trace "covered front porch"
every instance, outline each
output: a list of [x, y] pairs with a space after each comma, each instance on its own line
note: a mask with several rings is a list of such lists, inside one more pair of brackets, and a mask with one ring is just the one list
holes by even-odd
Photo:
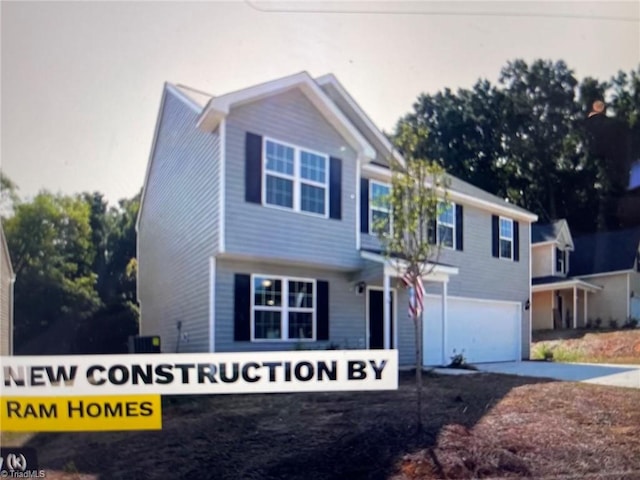
[[599, 286], [576, 278], [552, 277], [534, 278], [532, 282], [532, 330], [562, 329], [569, 328], [581, 328], [585, 327], [589, 318], [589, 295], [593, 295], [603, 289]]
[[[366, 348], [399, 349], [400, 363], [412, 363], [415, 359], [413, 323], [406, 320], [408, 316], [408, 294], [399, 277], [404, 274], [408, 265], [401, 259], [387, 257], [378, 252], [360, 251], [365, 265], [353, 278], [366, 296]], [[448, 297], [448, 284], [450, 276], [458, 274], [458, 267], [426, 262], [424, 270], [423, 281], [426, 292], [439, 294], [439, 303], [443, 319], [447, 319]], [[443, 328], [446, 328], [446, 321], [443, 321]], [[427, 300], [425, 295], [425, 305]]]

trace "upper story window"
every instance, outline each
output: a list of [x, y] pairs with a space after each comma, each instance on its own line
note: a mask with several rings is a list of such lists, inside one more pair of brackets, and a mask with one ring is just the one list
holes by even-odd
[[265, 139], [264, 154], [264, 174], [263, 203], [267, 205], [320, 215], [327, 216], [328, 210], [328, 165], [329, 161], [326, 155], [279, 142], [269, 139]]
[[500, 216], [499, 223], [499, 257], [511, 260], [513, 257], [513, 220], [501, 217]]
[[456, 209], [454, 204], [445, 205], [441, 203], [438, 208], [440, 212], [437, 219], [437, 236], [436, 240], [438, 244], [445, 247], [454, 248], [455, 246], [455, 228], [456, 222], [455, 213]]
[[252, 285], [252, 340], [314, 340], [316, 336], [316, 297], [315, 280], [299, 278], [289, 278], [272, 276], [254, 275]]
[[520, 230], [518, 221], [496, 215], [491, 215], [491, 251], [494, 258], [506, 259], [516, 262], [520, 262]]
[[369, 190], [369, 234], [376, 234], [376, 228], [381, 228], [384, 233], [389, 234], [391, 231], [391, 219], [390, 208], [388, 198], [391, 188], [389, 184], [378, 182], [371, 180]]
[[556, 273], [567, 274], [567, 264], [568, 256], [567, 251], [556, 248]]

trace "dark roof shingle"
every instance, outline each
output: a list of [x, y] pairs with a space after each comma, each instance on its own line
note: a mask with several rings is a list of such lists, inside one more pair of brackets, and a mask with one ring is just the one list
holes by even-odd
[[640, 227], [637, 228], [607, 232], [602, 232], [581, 236], [574, 239], [575, 249], [570, 258], [570, 276], [580, 276], [633, 269], [635, 265], [640, 239]]
[[552, 223], [548, 224], [532, 224], [531, 240], [532, 244], [556, 240], [564, 223], [564, 220], [557, 220]]

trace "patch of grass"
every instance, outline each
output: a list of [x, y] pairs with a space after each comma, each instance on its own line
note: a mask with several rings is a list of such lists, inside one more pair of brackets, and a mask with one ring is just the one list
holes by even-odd
[[570, 335], [563, 331], [558, 333], [559, 338], [551, 339], [551, 333], [546, 333], [539, 341], [532, 343], [532, 359], [547, 359], [552, 353], [554, 361], [563, 362], [608, 363], [640, 364], [640, 329], [626, 329], [624, 330], [600, 331], [583, 331], [579, 334]]
[[578, 362], [583, 361], [583, 352], [569, 348], [565, 348], [561, 346], [557, 346], [553, 351], [553, 360], [557, 362]]
[[531, 352], [531, 358], [535, 360], [554, 361], [554, 352], [552, 347], [548, 343], [544, 342], [540, 342], [535, 344]]

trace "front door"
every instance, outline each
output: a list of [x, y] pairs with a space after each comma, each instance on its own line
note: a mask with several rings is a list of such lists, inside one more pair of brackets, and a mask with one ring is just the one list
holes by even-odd
[[556, 330], [557, 329], [561, 329], [565, 328], [564, 322], [563, 309], [563, 298], [561, 295], [557, 295], [556, 298], [556, 315], [557, 321], [555, 325]]
[[[368, 289], [368, 296], [369, 333], [369, 349], [384, 349], [384, 324], [383, 313], [384, 309], [383, 304], [383, 290]], [[394, 314], [393, 293], [392, 295], [390, 310], [391, 314], [390, 329], [390, 344], [393, 348], [394, 342], [393, 334]]]

